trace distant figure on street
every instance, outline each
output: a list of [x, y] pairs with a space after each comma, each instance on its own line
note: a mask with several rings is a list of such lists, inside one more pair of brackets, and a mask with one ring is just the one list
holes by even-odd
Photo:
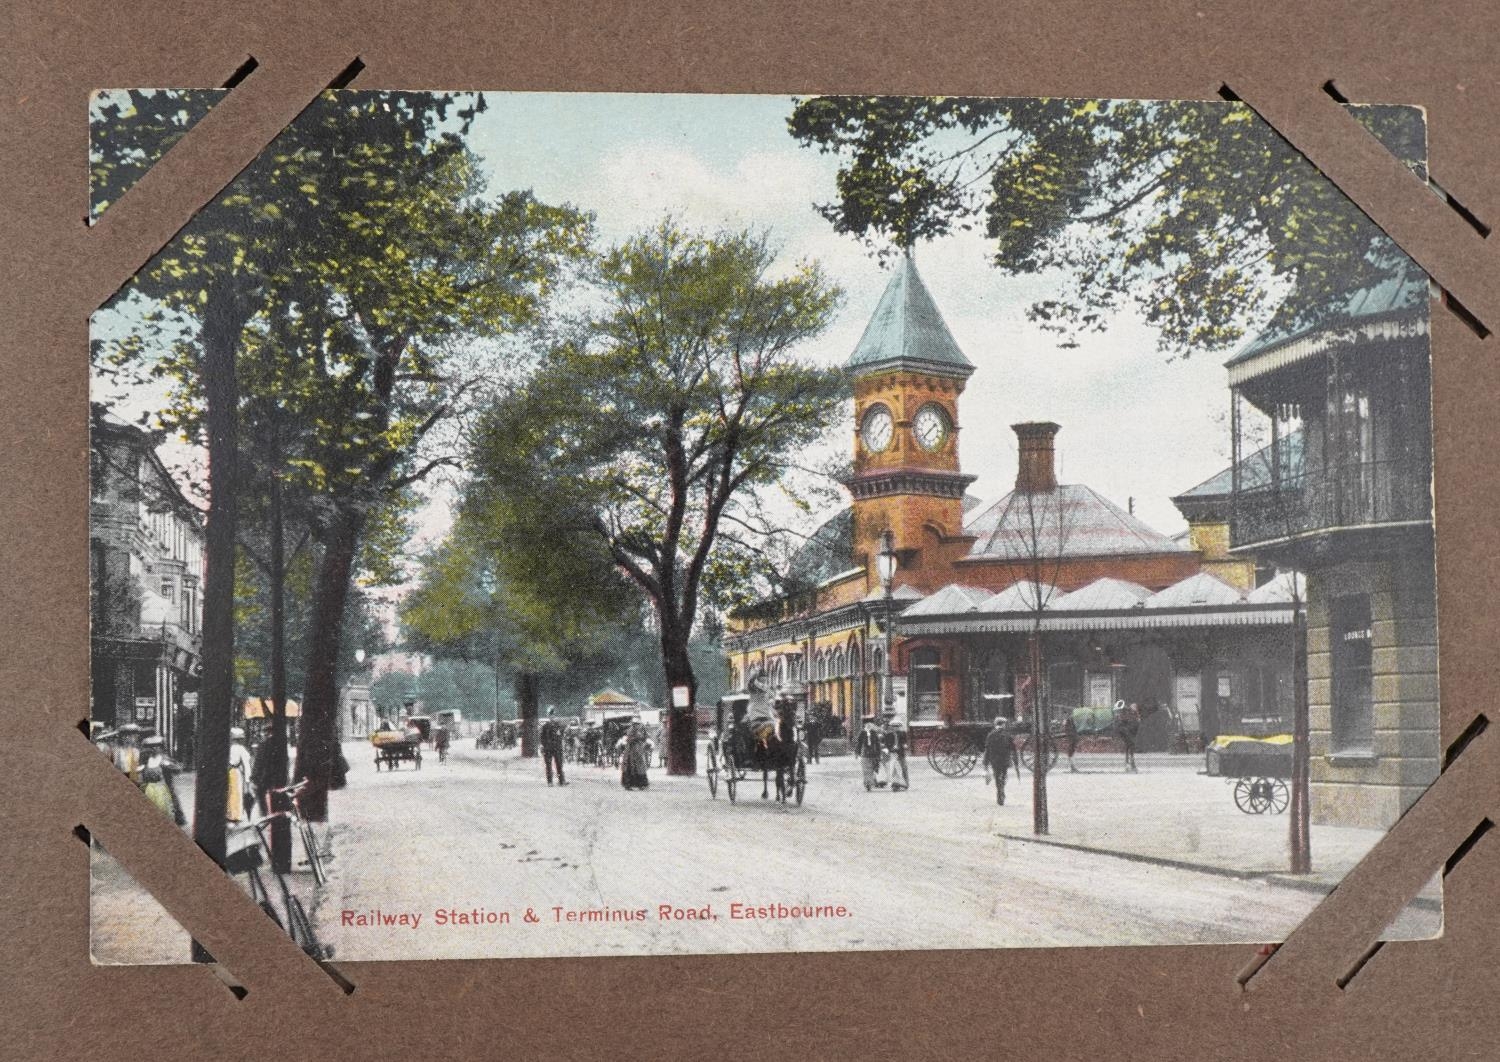
[[139, 742], [142, 728], [135, 723], [128, 723], [119, 727], [116, 732], [113, 750], [113, 759], [115, 766], [133, 782], [137, 782], [140, 758]]
[[909, 777], [906, 763], [907, 737], [904, 725], [899, 717], [894, 715], [886, 720], [881, 737], [886, 756], [888, 780], [894, 793], [909, 789]]
[[230, 739], [226, 818], [229, 823], [242, 823], [251, 816], [254, 804], [251, 783], [253, 772], [253, 757], [245, 742], [247, 733], [241, 727], [231, 727]]
[[141, 764], [139, 774], [139, 783], [148, 800], [181, 827], [187, 822], [173, 786], [173, 776], [180, 766], [165, 755], [164, 740], [160, 735], [151, 735], [143, 740], [141, 748]]
[[450, 734], [446, 726], [439, 726], [433, 729], [433, 746], [438, 755], [440, 764], [445, 764], [450, 746]]
[[804, 739], [807, 747], [809, 762], [816, 763], [820, 762], [819, 751], [823, 734], [823, 726], [820, 712], [814, 711], [809, 714], [804, 729]]
[[1065, 717], [1064, 728], [1065, 749], [1070, 773], [1078, 773], [1074, 758], [1076, 753], [1079, 741], [1079, 732], [1072, 712], [1068, 711]]
[[649, 784], [647, 774], [649, 768], [652, 751], [652, 744], [645, 725], [637, 720], [630, 727], [623, 739], [623, 750], [621, 758], [621, 784], [626, 790], [647, 789]]
[[992, 774], [997, 798], [997, 805], [1003, 806], [1005, 802], [1005, 787], [1008, 770], [1015, 755], [1014, 741], [1007, 728], [1007, 721], [1004, 716], [996, 716], [992, 729], [986, 737], [983, 759], [987, 784], [991, 779]]
[[884, 787], [886, 783], [878, 779], [877, 774], [881, 763], [883, 751], [880, 733], [876, 726], [876, 716], [866, 715], [863, 721], [863, 726], [856, 740], [855, 753], [860, 759], [863, 775], [863, 781], [866, 792], [876, 787]]
[[546, 711], [546, 719], [541, 728], [539, 737], [545, 768], [547, 783], [550, 787], [553, 783], [553, 773], [555, 765], [558, 786], [567, 785], [563, 771], [564, 732], [562, 725], [553, 718], [554, 710], [551, 706]]
[[1136, 748], [1141, 722], [1141, 716], [1137, 705], [1133, 702], [1120, 713], [1117, 725], [1123, 746], [1126, 772], [1134, 773], [1138, 771], [1135, 758]]

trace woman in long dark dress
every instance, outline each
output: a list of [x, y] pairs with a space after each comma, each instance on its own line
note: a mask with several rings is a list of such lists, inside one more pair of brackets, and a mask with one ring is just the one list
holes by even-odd
[[649, 785], [647, 774], [650, 763], [651, 743], [644, 724], [636, 721], [631, 726], [624, 739], [624, 748], [621, 760], [621, 783], [625, 789], [645, 789]]

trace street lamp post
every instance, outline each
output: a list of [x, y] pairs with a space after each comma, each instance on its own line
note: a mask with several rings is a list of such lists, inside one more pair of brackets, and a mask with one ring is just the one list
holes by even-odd
[[877, 572], [883, 595], [885, 626], [885, 641], [883, 685], [883, 703], [886, 711], [892, 711], [895, 702], [892, 661], [893, 641], [893, 582], [898, 564], [898, 558], [894, 548], [893, 533], [888, 529], [882, 533], [880, 550], [877, 556]]
[[[356, 648], [353, 655], [361, 676], [363, 675], [363, 665], [366, 658], [366, 651], [362, 648]], [[351, 712], [350, 725], [351, 729], [350, 736], [354, 737], [361, 736], [354, 732], [361, 729], [360, 722], [353, 712]], [[368, 724], [363, 729], [369, 730]]]

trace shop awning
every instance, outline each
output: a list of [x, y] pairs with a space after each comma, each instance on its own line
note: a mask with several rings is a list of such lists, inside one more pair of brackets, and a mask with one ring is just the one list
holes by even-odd
[[[274, 705], [270, 698], [250, 697], [243, 702], [243, 715], [245, 719], [256, 718], [272, 718]], [[286, 713], [288, 718], [300, 717], [300, 706], [298, 702], [292, 699], [288, 698], [286, 702]]]

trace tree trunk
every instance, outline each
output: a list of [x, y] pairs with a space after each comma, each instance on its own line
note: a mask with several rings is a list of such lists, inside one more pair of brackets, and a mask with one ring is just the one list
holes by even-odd
[[[284, 518], [278, 453], [270, 484], [270, 563], [269, 567], [270, 655], [269, 663], [273, 714], [270, 737], [262, 754], [270, 757], [267, 775], [271, 788], [285, 787], [288, 779], [287, 702], [285, 648], [285, 561]], [[287, 818], [273, 819], [270, 833], [272, 866], [278, 873], [291, 872], [291, 824]]]
[[1033, 776], [1033, 834], [1044, 835], [1049, 833], [1049, 822], [1047, 784], [1048, 757], [1047, 752], [1048, 725], [1047, 714], [1041, 686], [1041, 655], [1039, 635], [1034, 631], [1028, 639], [1028, 668], [1031, 680], [1032, 714]]
[[[667, 691], [668, 720], [667, 739], [667, 770], [669, 775], [696, 775], [696, 748], [697, 744], [696, 701], [697, 686], [688, 651], [688, 637], [675, 626], [664, 622], [662, 626], [662, 654]], [[672, 691], [683, 686], [688, 690], [687, 708], [676, 707]]]
[[364, 518], [352, 509], [341, 509], [327, 533], [323, 558], [318, 575], [297, 750], [297, 777], [311, 783], [299, 802], [304, 817], [318, 822], [327, 820], [327, 794], [339, 748], [337, 732], [338, 690], [338, 663], [349, 589]]
[[538, 749], [539, 684], [536, 674], [522, 671], [516, 674], [514, 684], [520, 722], [521, 756], [525, 758], [536, 758]]
[[[232, 290], [233, 278], [211, 285], [201, 331], [203, 346], [204, 425], [207, 433], [209, 502], [205, 525], [205, 582], [203, 599], [202, 670], [195, 748], [197, 760], [193, 838], [202, 850], [222, 867], [226, 858], [229, 738], [233, 717], [234, 679], [234, 593], [237, 528], [238, 420], [237, 348], [245, 317]], [[209, 961], [206, 953], [195, 941], [192, 948], [194, 961]]]

